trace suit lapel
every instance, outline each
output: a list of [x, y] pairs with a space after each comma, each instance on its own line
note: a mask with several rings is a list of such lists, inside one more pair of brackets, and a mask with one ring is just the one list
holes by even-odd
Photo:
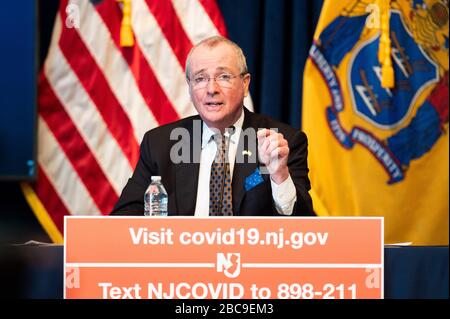
[[175, 192], [175, 196], [177, 204], [177, 211], [178, 215], [194, 215], [196, 202], [198, 182], [201, 144], [201, 131], [202, 123], [199, 117], [195, 117], [193, 121], [187, 124], [185, 128], [188, 130], [190, 138], [189, 139], [190, 161], [186, 163], [175, 164], [175, 183], [176, 187]]
[[[241, 204], [246, 195], [245, 184], [245, 179], [254, 172], [254, 171], [259, 165], [257, 151], [256, 137], [251, 134], [244, 134], [246, 129], [250, 128], [254, 128], [256, 134], [256, 127], [252, 119], [252, 113], [248, 111], [244, 108], [245, 115], [241, 134], [239, 139], [233, 173], [232, 187], [233, 199], [233, 211], [234, 215], [240, 215], [240, 210]], [[243, 152], [246, 154], [243, 157]]]

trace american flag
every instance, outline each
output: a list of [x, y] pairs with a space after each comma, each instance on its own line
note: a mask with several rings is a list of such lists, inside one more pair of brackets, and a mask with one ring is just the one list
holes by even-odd
[[145, 132], [150, 129], [196, 113], [190, 101], [184, 73], [185, 60], [193, 44], [209, 36], [227, 34], [223, 18], [215, 0], [131, 0], [131, 27], [134, 44], [128, 47], [121, 46], [121, 27], [128, 0], [116, 1], [61, 0], [55, 23], [49, 51], [39, 78], [38, 115], [38, 179], [36, 183], [22, 185], [26, 197], [41, 223], [55, 242], [62, 242], [64, 215], [105, 215], [110, 212], [127, 180], [131, 175], [139, 156], [139, 145]]

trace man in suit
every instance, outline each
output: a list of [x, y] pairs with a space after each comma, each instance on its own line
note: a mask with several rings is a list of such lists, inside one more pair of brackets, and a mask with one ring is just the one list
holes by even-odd
[[215, 215], [256, 216], [313, 215], [312, 202], [308, 192], [310, 188], [307, 163], [307, 139], [304, 133], [266, 116], [253, 113], [245, 108], [243, 101], [249, 90], [250, 78], [243, 52], [235, 43], [225, 38], [215, 36], [202, 41], [190, 51], [186, 64], [186, 74], [191, 99], [199, 115], [186, 118], [151, 130], [145, 134], [141, 146], [139, 161], [113, 210], [112, 215], [144, 215], [144, 193], [150, 183], [152, 175], [160, 176], [168, 194], [168, 215], [187, 215], [204, 216]]

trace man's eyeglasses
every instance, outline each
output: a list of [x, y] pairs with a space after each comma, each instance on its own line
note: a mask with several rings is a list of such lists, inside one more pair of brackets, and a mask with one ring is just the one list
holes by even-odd
[[206, 75], [202, 75], [202, 74], [196, 76], [189, 80], [192, 84], [194, 89], [202, 89], [206, 88], [209, 82], [209, 81], [213, 79], [220, 87], [226, 88], [230, 88], [234, 85], [233, 80], [238, 77], [242, 77], [245, 73], [243, 73], [236, 75], [231, 74], [227, 73], [222, 73], [213, 77], [212, 78]]

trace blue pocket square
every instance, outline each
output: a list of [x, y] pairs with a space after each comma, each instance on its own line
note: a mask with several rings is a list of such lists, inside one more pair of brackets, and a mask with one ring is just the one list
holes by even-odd
[[257, 168], [252, 174], [246, 177], [245, 182], [245, 190], [248, 191], [250, 190], [264, 181], [260, 173], [259, 168]]

